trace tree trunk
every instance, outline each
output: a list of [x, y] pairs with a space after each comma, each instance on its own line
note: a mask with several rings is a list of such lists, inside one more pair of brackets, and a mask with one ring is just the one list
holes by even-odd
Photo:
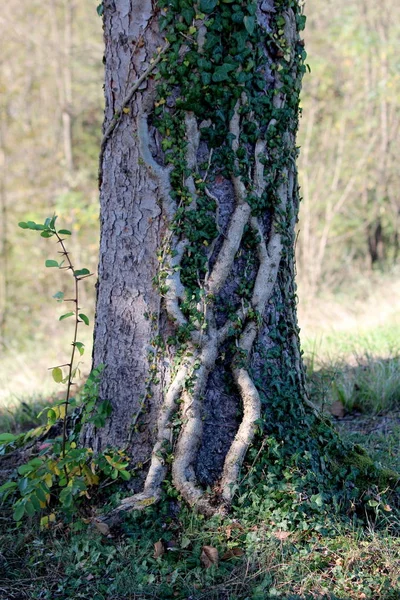
[[173, 488], [191, 505], [208, 514], [231, 503], [245, 456], [257, 437], [258, 443], [249, 453], [255, 460], [266, 444], [288, 449], [288, 456], [308, 440], [315, 423], [307, 401], [297, 325], [294, 255], [294, 235], [299, 199], [296, 170], [298, 106], [305, 53], [299, 33], [305, 19], [296, 0], [259, 0], [253, 3], [235, 4], [204, 0], [195, 6], [190, 0], [159, 1], [155, 7], [149, 0], [104, 0], [104, 13], [106, 110], [100, 169], [101, 201], [101, 242], [93, 366], [106, 365], [100, 387], [100, 400], [110, 400], [114, 411], [104, 429], [87, 428], [84, 442], [99, 451], [108, 444], [127, 448], [137, 473], [135, 495], [124, 502], [124, 509], [145, 507], [160, 498], [163, 481], [171, 474]]

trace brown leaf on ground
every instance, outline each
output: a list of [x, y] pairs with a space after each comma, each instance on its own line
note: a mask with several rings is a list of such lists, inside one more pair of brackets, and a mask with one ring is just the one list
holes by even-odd
[[276, 532], [272, 532], [272, 536], [281, 541], [283, 541], [287, 539], [291, 534], [292, 536], [291, 532], [283, 531], [274, 531]]
[[218, 551], [215, 547], [207, 546], [203, 546], [201, 556], [200, 558], [203, 565], [206, 569], [210, 568], [214, 565], [218, 566], [218, 560], [219, 558]]
[[107, 536], [110, 534], [110, 530], [109, 526], [105, 523], [95, 519], [94, 518], [93, 523], [96, 528], [102, 535]]
[[155, 559], [161, 557], [165, 552], [165, 550], [163, 542], [160, 540], [154, 544], [154, 551], [153, 556]]
[[228, 560], [235, 557], [240, 557], [244, 555], [244, 551], [240, 548], [239, 547], [235, 547], [231, 549], [230, 549], [226, 552], [224, 554], [221, 558], [221, 560]]
[[232, 522], [225, 528], [225, 532], [227, 539], [230, 539], [232, 535], [232, 532], [235, 530], [243, 531], [243, 527], [240, 523], [236, 522]]

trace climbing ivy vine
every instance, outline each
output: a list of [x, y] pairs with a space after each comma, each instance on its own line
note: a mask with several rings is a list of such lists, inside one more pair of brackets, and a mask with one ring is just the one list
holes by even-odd
[[[214, 513], [218, 506], [230, 504], [243, 460], [252, 441], [261, 415], [261, 399], [249, 370], [249, 359], [266, 306], [273, 292], [282, 258], [291, 245], [296, 212], [291, 202], [297, 199], [295, 176], [296, 148], [294, 142], [298, 119], [299, 95], [306, 54], [298, 33], [305, 20], [298, 2], [290, 1], [269, 3], [203, 0], [195, 4], [189, 0], [161, 0], [158, 5], [160, 12], [159, 27], [167, 43], [155, 77], [158, 82], [153, 103], [138, 116], [138, 134], [141, 158], [158, 184], [167, 226], [159, 255], [160, 268], [156, 281], [169, 319], [175, 326], [175, 336], [170, 336], [166, 343], [175, 345], [178, 358], [158, 421], [158, 434], [143, 492], [125, 501], [124, 508], [146, 506], [158, 499], [166, 472], [166, 457], [171, 456], [172, 420], [179, 404], [183, 413], [171, 463], [174, 486], [186, 501], [207, 513]], [[188, 473], [193, 467], [202, 436], [201, 408], [208, 378], [222, 349], [228, 353], [233, 378], [243, 403], [242, 421], [227, 456], [218, 489], [211, 498]], [[237, 253], [243, 251], [247, 258], [235, 298], [223, 299], [221, 293], [233, 270]], [[219, 182], [229, 184], [233, 205], [228, 225], [221, 232]], [[155, 157], [150, 141], [150, 128], [155, 128], [161, 141], [161, 149]]]
[[[157, 183], [164, 216], [164, 237], [158, 253], [159, 271], [154, 283], [163, 299], [163, 307], [175, 334], [154, 339], [154, 358], [173, 345], [175, 358], [157, 425], [157, 434], [143, 491], [124, 500], [118, 510], [146, 507], [159, 499], [170, 468], [174, 492], [206, 515], [228, 509], [240, 489], [240, 472], [246, 456], [258, 465], [245, 466], [246, 480], [253, 480], [276, 501], [276, 495], [300, 507], [296, 514], [302, 514], [304, 504], [319, 509], [331, 495], [321, 492], [330, 486], [338, 491], [346, 471], [348, 487], [340, 497], [353, 500], [358, 493], [359, 472], [377, 475], [378, 471], [361, 450], [343, 444], [327, 422], [308, 404], [296, 322], [296, 291], [294, 283], [294, 232], [299, 200], [296, 172], [296, 142], [301, 81], [306, 69], [306, 53], [299, 32], [306, 26], [301, 4], [298, 0], [265, 0], [256, 3], [233, 0], [159, 0], [159, 28], [167, 43], [157, 58], [155, 93], [138, 114], [137, 131], [141, 160]], [[232, 383], [241, 400], [239, 427], [225, 458], [221, 477], [211, 492], [203, 489], [197, 480], [194, 467], [203, 435], [202, 412], [207, 381], [221, 355], [229, 366]], [[265, 369], [254, 374], [250, 361], [264, 319], [268, 319], [270, 347], [256, 349], [264, 359]], [[157, 359], [150, 360], [149, 389], [157, 377]], [[237, 280], [232, 294], [224, 294], [224, 290], [233, 275]], [[384, 473], [384, 481], [393, 480], [393, 473]], [[154, 132], [161, 145], [156, 149], [153, 144]], [[223, 216], [228, 198], [230, 215]], [[154, 322], [159, 316], [147, 315]], [[267, 309], [271, 302], [276, 310]]]

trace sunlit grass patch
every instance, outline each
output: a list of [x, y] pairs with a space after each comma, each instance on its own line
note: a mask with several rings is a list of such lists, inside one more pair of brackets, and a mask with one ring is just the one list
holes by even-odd
[[385, 424], [387, 428], [383, 429], [374, 429], [377, 419], [361, 419], [356, 422], [344, 422], [340, 427], [342, 435], [346, 435], [352, 443], [359, 444], [365, 448], [373, 460], [390, 467], [400, 474], [400, 418], [395, 422], [392, 418]]
[[[71, 342], [70, 333], [68, 331], [50, 342], [28, 343], [24, 352], [20, 352], [11, 346], [2, 351], [0, 363], [0, 431], [15, 432], [23, 431], [33, 421], [37, 427], [34, 417], [48, 402], [52, 398], [63, 392], [64, 386], [55, 383], [51, 375], [50, 367], [65, 361]], [[91, 365], [91, 352], [92, 346], [91, 331], [84, 331], [80, 337], [85, 346], [86, 351], [80, 362], [79, 368], [81, 373], [81, 382], [83, 382], [89, 373]]]
[[38, 419], [38, 415], [46, 405], [50, 405], [56, 400], [56, 395], [42, 396], [27, 396], [23, 399], [11, 398], [8, 402], [4, 402], [0, 407], [0, 432], [12, 433], [17, 434], [21, 433], [45, 423], [47, 419], [45, 415]]
[[305, 357], [308, 362], [325, 361], [334, 361], [340, 359], [346, 359], [353, 363], [359, 356], [376, 357], [380, 357], [384, 358], [400, 354], [400, 321], [397, 320], [377, 326], [343, 330], [321, 331], [313, 336], [302, 338], [302, 346]]
[[311, 394], [316, 402], [324, 407], [328, 407], [335, 402], [342, 404], [345, 411], [350, 412], [358, 411], [364, 413], [375, 414], [400, 409], [400, 356], [396, 355], [386, 358], [381, 358], [368, 354], [354, 356], [351, 364], [344, 360], [337, 360], [330, 363], [326, 361], [317, 363], [313, 362], [309, 364], [309, 378]]

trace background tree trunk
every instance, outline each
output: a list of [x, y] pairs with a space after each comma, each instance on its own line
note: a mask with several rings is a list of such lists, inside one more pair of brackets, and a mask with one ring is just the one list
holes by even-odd
[[[196, 7], [189, 1], [152, 5], [150, 0], [105, 0], [104, 13], [106, 108], [100, 172], [101, 194], [101, 242], [93, 366], [105, 364], [99, 399], [112, 401], [113, 412], [104, 430], [86, 429], [85, 442], [98, 450], [109, 444], [128, 448], [134, 465], [147, 464], [136, 485], [145, 490], [127, 501], [126, 507], [146, 505], [157, 499], [170, 463], [174, 487], [190, 503], [209, 513], [221, 500], [229, 504], [238, 481], [239, 469], [258, 429], [276, 433], [280, 444], [289, 430], [301, 429], [307, 406], [296, 316], [296, 291], [294, 279], [294, 231], [298, 210], [295, 137], [298, 118], [298, 103], [305, 53], [297, 31], [305, 24], [297, 1], [267, 0], [233, 6], [204, 0]], [[205, 494], [204, 487], [215, 484], [213, 494]]]

